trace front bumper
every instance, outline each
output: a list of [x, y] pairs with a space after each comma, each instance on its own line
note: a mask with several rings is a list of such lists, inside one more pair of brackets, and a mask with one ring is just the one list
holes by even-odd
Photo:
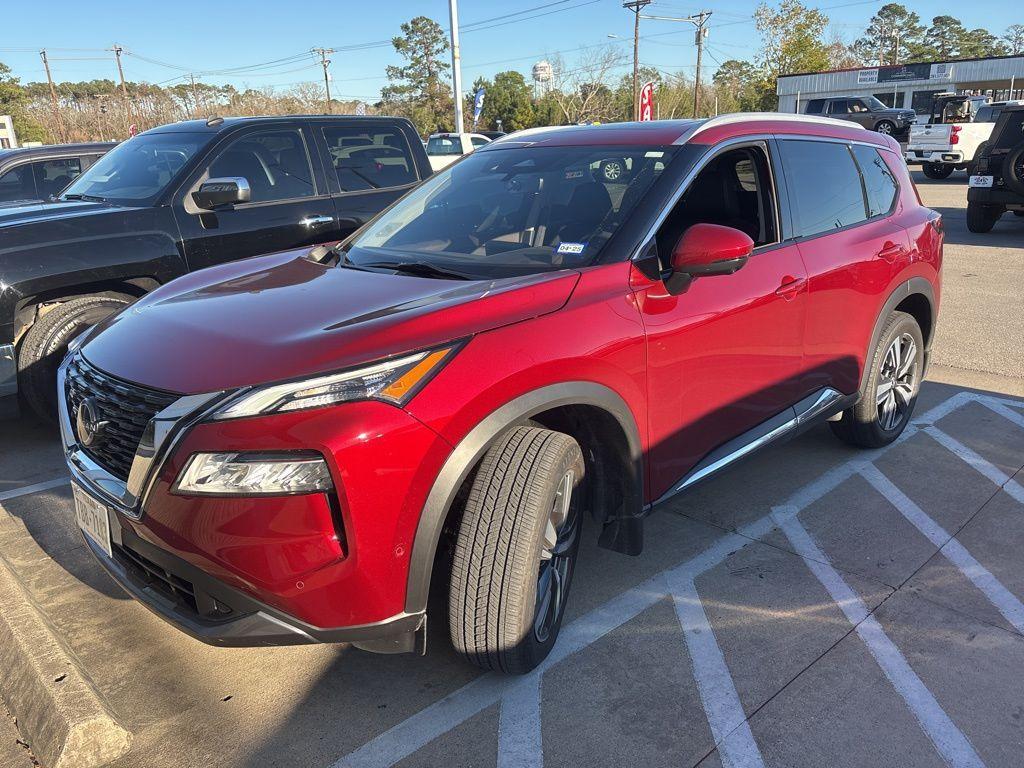
[[963, 152], [959, 151], [945, 151], [911, 150], [908, 149], [905, 153], [905, 158], [908, 163], [917, 163], [962, 164], [966, 162]]
[[232, 588], [186, 562], [140, 538], [114, 514], [107, 514], [110, 519], [113, 559], [84, 535], [85, 541], [99, 562], [120, 587], [154, 613], [183, 632], [209, 645], [228, 647], [269, 646], [346, 642], [367, 650], [382, 653], [410, 652], [424, 646], [426, 614], [402, 614], [373, 624], [329, 629], [314, 627]]

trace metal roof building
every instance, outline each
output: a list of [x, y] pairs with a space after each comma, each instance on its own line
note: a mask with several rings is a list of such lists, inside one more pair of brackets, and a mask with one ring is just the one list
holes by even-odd
[[928, 113], [933, 94], [941, 92], [976, 93], [990, 95], [997, 101], [1024, 96], [1024, 55], [952, 61], [860, 68], [781, 76], [776, 83], [780, 112], [803, 112], [808, 99], [839, 96], [874, 96], [890, 106], [912, 108], [920, 114]]

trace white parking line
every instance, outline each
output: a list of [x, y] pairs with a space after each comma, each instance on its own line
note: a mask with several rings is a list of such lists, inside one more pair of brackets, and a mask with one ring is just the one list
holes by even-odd
[[62, 477], [9, 490], [0, 492], [0, 503], [16, 498], [69, 484], [71, 482], [69, 477]]
[[[548, 669], [587, 647], [669, 595], [668, 585], [689, 584], [752, 540], [759, 540], [775, 528], [778, 516], [803, 546], [801, 555], [855, 627], [948, 764], [959, 767], [983, 765], [968, 740], [944, 712], [860, 600], [838, 574], [795, 516], [890, 450], [968, 402], [1004, 404], [1002, 399], [961, 391], [919, 416], [894, 443], [880, 449], [865, 451], [800, 488], [772, 512], [715, 541], [708, 549], [624, 592], [565, 626], [548, 659], [526, 678], [510, 679], [491, 674], [484, 675], [399, 723], [333, 764], [333, 768], [388, 768], [497, 701], [505, 711], [499, 730], [499, 751], [502, 742], [533, 766], [541, 766], [541, 678]], [[713, 733], [736, 720], [734, 716], [738, 702], [710, 705], [704, 702]], [[734, 755], [761, 758], [751, 736], [749, 741], [735, 749]], [[703, 669], [694, 673], [716, 676], [736, 689], [723, 662], [714, 673]], [[711, 632], [707, 647], [697, 652], [709, 657], [721, 652]], [[725, 745], [737, 738], [745, 741], [746, 735], [734, 729], [719, 746], [724, 760]], [[525, 734], [512, 734], [513, 724]]]
[[925, 427], [925, 432], [950, 451], [958, 456], [984, 476], [988, 478], [1018, 502], [1024, 503], [1024, 487], [993, 464], [968, 447], [934, 426]]
[[526, 675], [515, 681], [501, 701], [499, 719], [497, 768], [541, 768], [543, 764], [543, 750], [541, 724], [541, 677], [537, 675]]
[[933, 520], [915, 503], [900, 490], [876, 467], [872, 466], [861, 471], [862, 476], [903, 514], [905, 518], [932, 542], [946, 558], [964, 574], [990, 601], [1016, 630], [1024, 635], [1024, 604], [996, 579], [994, 575], [978, 562], [958, 540], [954, 538]]
[[724, 768], [764, 768], [764, 762], [755, 741], [723, 654], [708, 620], [693, 580], [685, 577], [679, 578], [669, 577], [669, 589], [672, 594], [678, 618], [683, 631], [700, 697]]
[[809, 567], [847, 617], [890, 682], [903, 699], [946, 763], [955, 768], [981, 768], [984, 764], [967, 738], [952, 721], [911, 667], [860, 598], [838, 573], [801, 523], [795, 510], [778, 510], [776, 520], [798, 554], [802, 556]]

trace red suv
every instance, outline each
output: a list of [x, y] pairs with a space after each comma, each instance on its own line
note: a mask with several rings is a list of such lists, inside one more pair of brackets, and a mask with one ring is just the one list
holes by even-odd
[[[601, 545], [632, 555], [641, 550], [643, 518], [655, 507], [759, 448], [823, 420], [846, 442], [872, 448], [894, 441], [911, 416], [936, 322], [942, 242], [939, 216], [921, 205], [895, 140], [843, 122], [805, 116], [752, 114], [703, 120], [538, 129], [502, 137], [426, 181], [338, 246], [287, 252], [214, 267], [182, 277], [138, 300], [75, 344], [60, 371], [62, 434], [75, 484], [78, 520], [95, 555], [125, 589], [175, 626], [209, 644], [244, 645], [346, 641], [368, 650], [396, 652], [423, 648], [429, 591], [445, 594], [452, 643], [467, 659], [483, 667], [516, 674], [534, 668], [553, 647], [565, 608], [583, 524], [599, 528]], [[613, 159], [623, 170], [613, 181], [601, 170]]]

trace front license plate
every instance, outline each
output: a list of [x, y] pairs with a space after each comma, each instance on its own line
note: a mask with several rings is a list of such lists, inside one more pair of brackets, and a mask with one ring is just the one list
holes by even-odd
[[110, 527], [107, 507], [93, 498], [78, 486], [73, 484], [73, 491], [76, 513], [76, 519], [79, 526], [91, 540], [103, 550], [108, 556], [112, 558]]
[[969, 186], [974, 187], [980, 187], [989, 188], [993, 186], [993, 176], [972, 175], [969, 179]]

